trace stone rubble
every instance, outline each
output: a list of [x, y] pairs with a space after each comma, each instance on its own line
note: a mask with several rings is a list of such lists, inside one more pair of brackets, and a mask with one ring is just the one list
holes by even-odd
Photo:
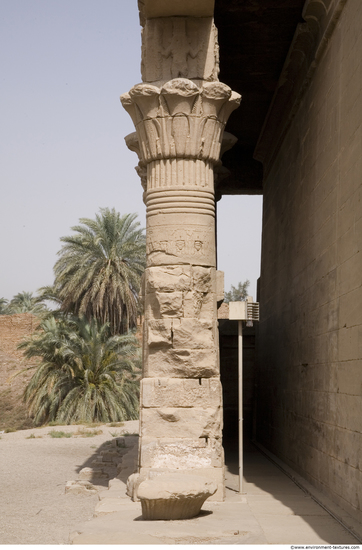
[[108, 450], [100, 450], [92, 462], [92, 467], [86, 467], [80, 470], [77, 480], [67, 482], [65, 488], [65, 493], [80, 494], [94, 494], [98, 492], [96, 485], [103, 479], [109, 479], [108, 485], [110, 489], [98, 493], [99, 501], [108, 500], [96, 508], [95, 515], [107, 513], [114, 511], [115, 505], [114, 498], [126, 498], [126, 485], [125, 480], [136, 471], [138, 459], [138, 435], [118, 437], [107, 443]]

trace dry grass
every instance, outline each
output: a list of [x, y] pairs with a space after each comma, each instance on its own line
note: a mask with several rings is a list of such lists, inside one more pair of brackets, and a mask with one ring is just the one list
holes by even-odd
[[[65, 432], [61, 430], [52, 430], [46, 434], [53, 438], [61, 438], [82, 437], [93, 437], [101, 434], [104, 432], [100, 429], [94, 429], [90, 430], [82, 427], [78, 428], [76, 432]], [[35, 438], [34, 434], [30, 434], [29, 438]]]
[[50, 430], [52, 431], [48, 432], [48, 435], [53, 438], [70, 438], [73, 436], [73, 432], [67, 432], [54, 430]]
[[110, 427], [122, 427], [124, 426], [124, 422], [112, 422], [107, 424]]
[[91, 437], [102, 434], [104, 432], [100, 429], [98, 429], [88, 430], [84, 428], [78, 428], [77, 432], [74, 433], [75, 436], [86, 437]]

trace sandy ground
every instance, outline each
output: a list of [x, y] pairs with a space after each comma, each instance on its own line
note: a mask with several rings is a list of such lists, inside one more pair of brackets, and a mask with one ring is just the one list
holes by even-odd
[[[125, 432], [133, 433], [138, 432], [138, 421], [125, 422], [124, 427], [118, 428], [102, 425], [94, 429], [102, 430], [101, 434], [91, 437], [74, 436], [70, 438], [54, 439], [47, 434], [52, 430], [76, 433], [81, 426], [61, 426], [24, 430], [12, 433], [0, 433], [0, 544], [69, 544], [69, 536], [79, 524], [92, 518], [98, 499], [97, 495], [79, 495], [65, 494], [65, 485], [67, 481], [76, 480], [81, 469], [90, 465], [101, 448], [116, 435], [121, 435]], [[108, 487], [108, 480], [102, 480], [96, 488], [103, 490]], [[32, 433], [36, 438], [28, 438]], [[94, 428], [85, 428], [90, 431]]]

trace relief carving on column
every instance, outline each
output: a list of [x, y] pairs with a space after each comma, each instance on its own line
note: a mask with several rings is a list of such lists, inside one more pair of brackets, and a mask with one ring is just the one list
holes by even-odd
[[142, 32], [142, 63], [141, 68], [142, 80], [146, 82], [167, 81], [178, 77], [211, 81], [217, 80], [219, 69], [219, 57], [217, 37], [217, 30], [211, 17], [200, 18], [188, 17], [169, 17], [167, 18], [155, 18], [147, 20]]
[[[206, 228], [186, 229], [181, 226], [177, 227], [173, 226], [171, 230], [165, 231], [164, 227], [158, 228], [151, 228], [149, 232], [149, 237], [147, 243], [147, 254], [149, 255], [155, 252], [164, 252], [169, 255], [176, 257], [180, 257], [187, 258], [195, 263], [209, 256], [212, 251], [213, 243], [212, 234]], [[163, 236], [163, 240], [159, 240], [161, 235]]]

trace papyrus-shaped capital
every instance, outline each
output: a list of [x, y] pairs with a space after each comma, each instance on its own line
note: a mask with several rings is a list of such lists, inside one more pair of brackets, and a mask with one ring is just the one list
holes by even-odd
[[129, 93], [131, 100], [136, 104], [140, 111], [143, 120], [147, 118], [154, 118], [158, 116], [159, 112], [159, 101], [160, 89], [155, 86], [147, 84], [138, 84], [131, 89]]
[[177, 114], [191, 115], [196, 98], [199, 94], [199, 88], [190, 80], [182, 78], [176, 78], [166, 83], [162, 88], [161, 92], [166, 102], [168, 108], [168, 112], [171, 117]]
[[135, 125], [140, 146], [141, 160], [147, 164], [156, 160], [165, 159], [195, 159], [207, 161], [215, 165], [219, 160], [222, 137], [224, 128], [229, 115], [239, 105], [241, 97], [224, 84], [219, 82], [204, 82], [200, 87], [192, 81], [184, 78], [176, 78], [164, 84], [161, 88], [148, 84], [139, 84], [133, 87], [128, 94], [124, 94], [121, 98], [122, 103], [131, 116]]

